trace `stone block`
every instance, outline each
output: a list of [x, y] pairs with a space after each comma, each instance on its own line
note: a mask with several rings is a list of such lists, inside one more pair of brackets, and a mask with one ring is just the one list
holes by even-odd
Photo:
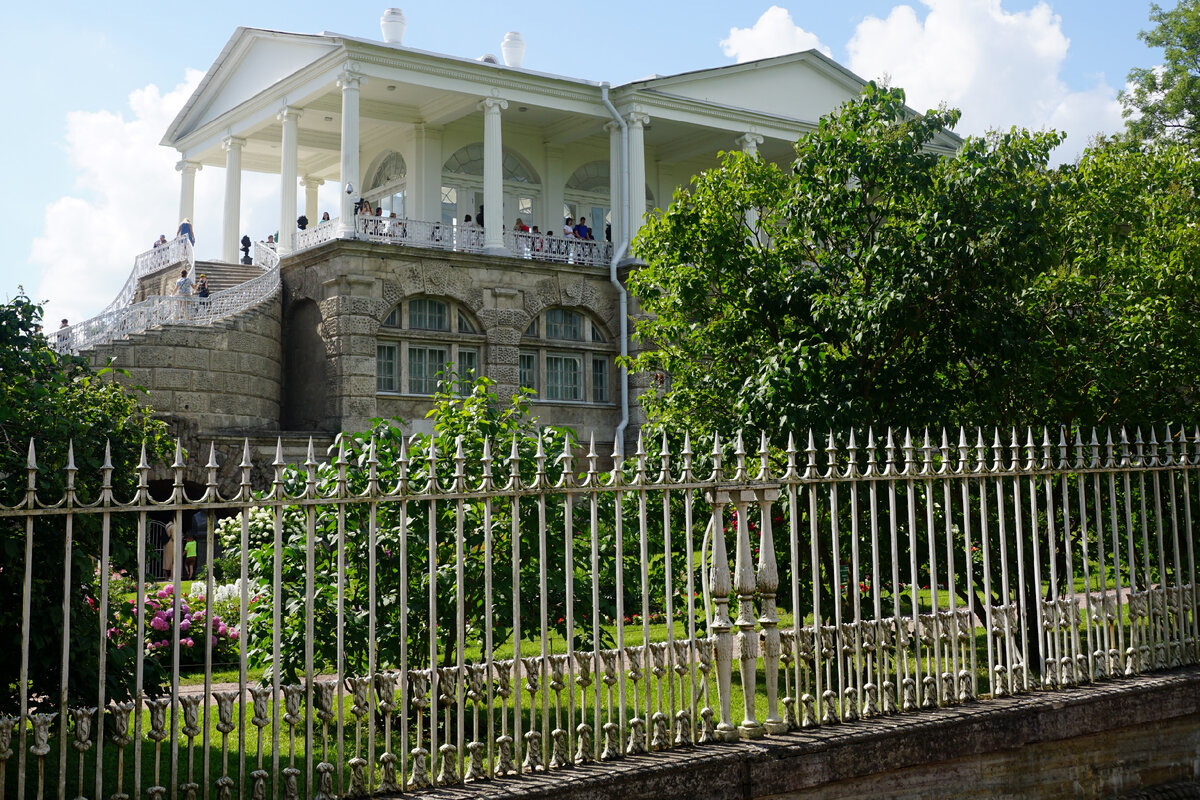
[[273, 360], [265, 356], [253, 353], [241, 352], [239, 358], [239, 372], [246, 375], [262, 375], [272, 368]]
[[174, 348], [149, 345], [144, 345], [139, 347], [134, 351], [135, 365], [142, 367], [173, 367]]
[[194, 372], [186, 369], [160, 368], [153, 371], [152, 385], [166, 389], [179, 390], [188, 390], [194, 387], [193, 378]]
[[211, 372], [237, 372], [239, 368], [239, 354], [235, 352], [213, 350], [209, 355], [209, 368]]
[[349, 395], [354, 396], [361, 396], [374, 395], [377, 390], [377, 380], [375, 376], [354, 375], [350, 377]]
[[504, 345], [515, 346], [519, 344], [522, 337], [522, 331], [515, 328], [507, 327], [490, 327], [486, 329], [486, 335], [489, 345]]
[[174, 395], [172, 410], [177, 414], [185, 417], [192, 417], [206, 413], [209, 409], [211, 399], [220, 395], [211, 395], [202, 392], [188, 391], [176, 391]]
[[515, 346], [501, 345], [489, 345], [487, 353], [487, 362], [489, 366], [489, 373], [490, 375], [492, 365], [517, 365], [519, 362], [519, 348]]

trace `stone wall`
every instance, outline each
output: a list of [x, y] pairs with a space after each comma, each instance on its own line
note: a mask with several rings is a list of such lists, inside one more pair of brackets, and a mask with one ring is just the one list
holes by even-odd
[[[401, 417], [420, 430], [431, 403], [422, 397], [376, 392], [376, 337], [385, 315], [405, 298], [427, 296], [454, 301], [480, 320], [486, 339], [481, 363], [499, 398], [507, 399], [517, 391], [519, 379], [519, 350], [523, 332], [538, 313], [555, 305], [580, 310], [609, 330], [614, 352], [618, 349], [618, 301], [605, 268], [486, 257], [480, 255], [338, 241], [289, 257], [283, 264], [284, 311], [309, 299], [320, 309], [319, 330], [325, 345], [325, 386], [329, 388], [320, 428], [326, 431], [365, 429], [371, 417]], [[535, 401], [534, 411], [542, 423], [571, 426], [585, 439], [594, 432], [601, 449], [611, 452], [612, 433], [620, 419], [618, 378], [615, 369], [611, 379], [612, 402], [603, 404]]]
[[[280, 300], [278, 294], [262, 304], [214, 325], [174, 325], [150, 330], [95, 348], [87, 353], [97, 368], [112, 360], [113, 365], [128, 372], [116, 378], [123, 383], [147, 388], [149, 395], [137, 394], [140, 400], [156, 409], [157, 415], [169, 423], [173, 434], [182, 438], [192, 457], [202, 467], [207, 457], [207, 440], [215, 435], [265, 435], [279, 430], [281, 373]], [[203, 480], [203, 471], [190, 464], [189, 480]], [[201, 446], [205, 455], [199, 456]]]
[[815, 798], [1114, 798], [1148, 787], [1200, 779], [1200, 668], [1193, 667], [1169, 673], [1133, 678], [1062, 691], [1038, 693], [825, 727], [744, 743], [707, 745], [519, 778], [510, 778], [428, 793], [428, 798], [571, 798], [575, 800], [797, 800]]

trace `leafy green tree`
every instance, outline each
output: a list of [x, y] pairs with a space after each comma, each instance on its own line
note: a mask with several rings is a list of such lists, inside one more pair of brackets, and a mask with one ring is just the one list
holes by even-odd
[[[868, 85], [861, 96], [824, 119], [796, 144], [797, 159], [790, 172], [742, 154], [725, 154], [721, 167], [697, 176], [665, 213], [647, 222], [634, 247], [645, 263], [629, 280], [646, 313], [636, 331], [651, 346], [636, 359], [636, 368], [670, 374], [671, 390], [643, 398], [653, 418], [666, 426], [726, 434], [742, 426], [780, 436], [809, 427], [841, 430], [873, 424], [941, 425], [960, 419], [962, 408], [982, 409], [1007, 378], [1006, 367], [1033, 333], [1017, 299], [1027, 275], [1044, 270], [1054, 256], [1045, 246], [1052, 182], [1044, 169], [1051, 149], [1061, 141], [1057, 134], [1016, 131], [966, 140], [955, 156], [941, 156], [929, 146], [958, 120], [958, 112], [943, 109], [916, 116], [904, 106], [904, 91]], [[1005, 420], [1006, 408], [993, 410], [986, 422]]]
[[1186, 145], [1170, 141], [1143, 145], [1119, 141], [1102, 141], [1087, 150], [1077, 163], [1061, 166], [1054, 176], [1055, 235], [1051, 243], [1057, 262], [1054, 268], [1030, 277], [1020, 299], [1034, 331], [1014, 368], [1014, 379], [1000, 388], [1004, 403], [1017, 410], [1014, 416], [1037, 423], [1109, 426], [1193, 419], [1200, 388], [1200, 234], [1200, 164]]
[[1151, 4], [1150, 20], [1155, 26], [1139, 33], [1139, 38], [1148, 46], [1163, 49], [1163, 64], [1153, 67], [1132, 69], [1126, 78], [1131, 87], [1120, 93], [1129, 132], [1138, 140], [1173, 139], [1184, 142], [1195, 151], [1200, 144], [1200, 0], [1181, 0], [1174, 8], [1167, 11], [1157, 4]]
[[[368, 642], [371, 563], [369, 506], [361, 503], [345, 505], [345, 571], [340, 573], [337, 507], [327, 504], [313, 510], [314, 660], [317, 670], [336, 666], [337, 585], [343, 578], [346, 669], [355, 674], [365, 674], [372, 647], [379, 666], [399, 666], [403, 654], [411, 667], [429, 665], [431, 523], [438, 652], [446, 663], [453, 663], [457, 643], [457, 593], [462, 589], [468, 647], [483, 649], [486, 600], [485, 568], [491, 567], [493, 585], [491, 614], [495, 645], [511, 639], [514, 589], [512, 542], [515, 515], [520, 547], [517, 576], [521, 600], [521, 638], [530, 639], [540, 632], [539, 502], [537, 494], [529, 494], [515, 507], [509, 499], [467, 500], [463, 503], [464, 580], [459, 584], [455, 570], [458, 506], [453, 500], [379, 503], [376, 510], [377, 539], [374, 555], [376, 638]], [[526, 391], [502, 408], [483, 377], [462, 395], [457, 375], [444, 378], [429, 413], [435, 432], [406, 437], [397, 421], [376, 420], [369, 431], [340, 434], [326, 461], [313, 470], [318, 493], [335, 496], [343, 467], [349, 495], [367, 491], [373, 443], [380, 490], [421, 494], [430, 478], [430, 453], [436, 454], [436, 480], [442, 491], [455, 491], [457, 443], [462, 440], [462, 484], [469, 492], [480, 488], [485, 441], [491, 444], [493, 486], [506, 486], [511, 474], [508, 459], [515, 443], [523, 487], [535, 481], [539, 465], [539, 441], [549, 487], [563, 476], [562, 454], [576, 445], [569, 430], [545, 426], [537, 433]], [[280, 593], [283, 648], [279, 668], [285, 681], [294, 681], [304, 672], [306, 627], [305, 601], [308, 511], [298, 506], [284, 506]], [[566, 636], [564, 508], [561, 497], [549, 497], [545, 504], [548, 617], [558, 636]], [[250, 572], [265, 594], [270, 591], [275, 561], [273, 521], [269, 513], [256, 512], [251, 525]], [[255, 662], [272, 670], [272, 599], [265, 595], [250, 623], [250, 645]], [[309, 477], [304, 467], [287, 467], [281, 479], [291, 495], [302, 492]], [[240, 549], [240, 520], [224, 520], [220, 528], [227, 551], [236, 555]], [[590, 596], [590, 578], [581, 561], [575, 570], [576, 597]], [[485, 560], [486, 514], [491, 519], [492, 559]], [[344, 448], [345, 467], [337, 463], [338, 446]], [[612, 597], [603, 601], [606, 614], [612, 615]]]
[[[92, 370], [86, 360], [57, 354], [41, 333], [42, 308], [22, 295], [0, 307], [0, 502], [10, 506], [26, 500], [28, 444], [35, 440], [37, 496], [42, 503], [58, 503], [66, 491], [68, 447], [74, 443], [76, 501], [93, 502], [100, 494], [106, 443], [110, 446], [113, 490], [117, 498], [128, 499], [136, 492], [140, 451], [144, 441], [151, 460], [168, 456], [165, 424], [152, 418], [127, 390], [108, 377], [112, 369]], [[61, 680], [62, 604], [66, 530], [61, 515], [35, 519], [32, 565], [32, 616], [29, 626], [29, 695], [58, 699]], [[70, 618], [71, 648], [69, 686], [72, 703], [94, 704], [98, 689], [99, 579], [97, 561], [102, 549], [98, 516], [76, 516], [72, 533]], [[26, 527], [20, 516], [0, 519], [0, 624], [0, 705], [12, 710], [19, 694]], [[121, 700], [133, 694], [134, 649], [105, 641], [108, 653], [107, 696]], [[112, 516], [111, 567], [115, 572], [136, 566], [136, 519], [118, 514]], [[152, 692], [155, 681], [152, 675], [147, 684]]]

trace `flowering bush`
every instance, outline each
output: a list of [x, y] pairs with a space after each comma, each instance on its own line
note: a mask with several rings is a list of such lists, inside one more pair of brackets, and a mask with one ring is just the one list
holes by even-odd
[[136, 646], [139, 619], [145, 620], [145, 655], [165, 664], [172, 659], [175, 630], [179, 633], [180, 663], [185, 666], [203, 664], [205, 657], [205, 636], [211, 639], [213, 662], [235, 658], [240, 634], [236, 622], [214, 608], [211, 614], [203, 595], [203, 584], [195, 583], [193, 589], [198, 585], [202, 592], [181, 597], [179, 604], [179, 621], [175, 623], [174, 584], [148, 585], [143, 608], [139, 611], [135, 599], [121, 604], [121, 612], [107, 636], [120, 647]]

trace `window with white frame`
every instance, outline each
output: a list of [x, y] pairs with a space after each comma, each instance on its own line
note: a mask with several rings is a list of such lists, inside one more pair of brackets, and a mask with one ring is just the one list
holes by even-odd
[[522, 338], [519, 369], [521, 386], [537, 391], [537, 399], [541, 401], [611, 403], [610, 373], [613, 356], [611, 343], [599, 323], [577, 310], [562, 308], [551, 308], [534, 317], [529, 323]]
[[377, 392], [428, 396], [438, 390], [439, 375], [453, 370], [461, 377], [461, 391], [468, 391], [475, 377], [479, 375], [484, 341], [480, 328], [467, 311], [454, 302], [438, 298], [416, 297], [394, 306], [385, 317], [378, 332], [377, 349]]

